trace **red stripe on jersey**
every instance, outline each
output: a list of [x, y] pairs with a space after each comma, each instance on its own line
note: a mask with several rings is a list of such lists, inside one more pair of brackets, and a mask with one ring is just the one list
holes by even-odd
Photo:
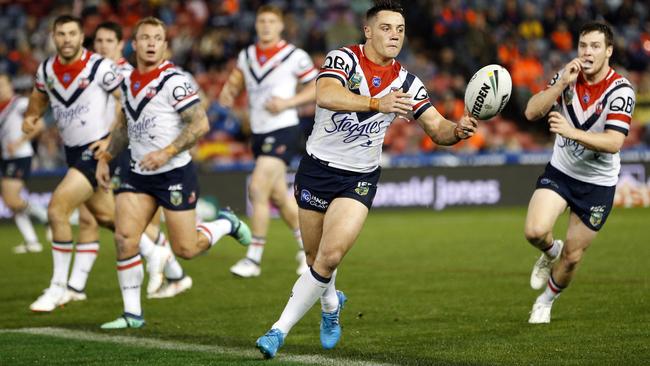
[[86, 66], [92, 54], [91, 52], [84, 49], [82, 53], [80, 58], [68, 64], [62, 64], [57, 54], [52, 66], [54, 73], [56, 77], [66, 90], [78, 75]]
[[389, 86], [394, 80], [398, 78], [401, 66], [397, 61], [393, 60], [391, 64], [385, 66], [377, 65], [366, 57], [361, 46], [359, 45], [355, 45], [350, 48], [359, 60], [359, 64], [364, 74], [371, 96], [375, 96]]
[[177, 102], [172, 105], [175, 106], [180, 103], [188, 99], [189, 98], [193, 97], [197, 95], [197, 93], [193, 93], [191, 94], [190, 94], [186, 96], [182, 99], [177, 101]]
[[305, 72], [298, 75], [297, 77], [300, 79], [307, 75], [316, 69], [313, 67], [311, 68]]
[[624, 122], [628, 124], [632, 123], [631, 122], [631, 116], [624, 114], [619, 113], [616, 113], [612, 114], [608, 114], [606, 117], [607, 120], [616, 120]]
[[138, 265], [142, 264], [142, 260], [138, 260], [132, 263], [121, 266], [119, 265], [117, 266], [117, 270], [119, 271], [128, 269]]
[[256, 54], [256, 58], [259, 65], [262, 66], [269, 60], [279, 52], [283, 49], [289, 45], [283, 39], [273, 46], [264, 49], [260, 48], [259, 44], [255, 45]]
[[344, 71], [333, 69], [321, 69], [320, 72], [333, 72], [339, 74], [345, 79], [349, 78], [348, 77], [347, 75]]
[[174, 66], [174, 64], [168, 61], [164, 61], [163, 63], [153, 70], [143, 74], [141, 74], [136, 68], [132, 73], [130, 77], [130, 87], [133, 98], [142, 90], [152, 81], [158, 78], [159, 75], [164, 71]]
[[622, 77], [611, 69], [610, 70], [604, 79], [597, 83], [592, 85], [588, 84], [581, 72], [579, 75], [575, 87], [576, 93], [583, 111], [585, 111], [592, 105], [601, 98], [603, 94], [614, 82]]
[[13, 101], [15, 97], [13, 97], [3, 102], [0, 102], [0, 113], [3, 112], [4, 112], [5, 108]]
[[415, 111], [428, 102], [430, 102], [430, 100], [428, 98], [420, 102], [413, 106], [412, 110]]

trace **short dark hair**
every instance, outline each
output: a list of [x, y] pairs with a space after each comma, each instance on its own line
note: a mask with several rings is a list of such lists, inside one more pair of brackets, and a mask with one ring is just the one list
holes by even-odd
[[583, 25], [580, 30], [579, 35], [581, 36], [588, 33], [593, 32], [599, 32], [604, 34], [606, 46], [608, 47], [613, 45], [613, 32], [610, 26], [605, 23], [601, 22], [593, 21], [595, 22], [589, 22]]
[[118, 23], [110, 21], [107, 21], [102, 23], [97, 26], [93, 35], [93, 38], [95, 38], [99, 29], [105, 29], [114, 32], [116, 36], [118, 42], [122, 40], [123, 36], [122, 28]]
[[73, 22], [77, 24], [80, 30], [82, 30], [82, 20], [78, 17], [65, 14], [67, 15], [63, 15], [59, 16], [54, 20], [52, 29], [55, 30], [60, 25], [67, 23]]
[[399, 13], [403, 15], [403, 9], [399, 1], [393, 0], [374, 0], [374, 6], [366, 12], [366, 22], [373, 18], [381, 11], [390, 11]]

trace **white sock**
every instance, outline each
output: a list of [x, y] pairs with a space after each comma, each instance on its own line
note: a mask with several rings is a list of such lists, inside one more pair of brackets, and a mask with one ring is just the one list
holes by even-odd
[[159, 229], [159, 233], [155, 241], [155, 244], [158, 245], [163, 246], [166, 244], [167, 240], [165, 235], [163, 231]]
[[272, 326], [272, 329], [278, 329], [286, 336], [294, 325], [297, 323], [322, 295], [329, 285], [329, 280], [319, 275], [311, 269], [302, 274], [294, 284], [290, 298], [281, 315], [279, 320]]
[[51, 280], [51, 284], [64, 288], [67, 286], [68, 276], [73, 249], [73, 242], [52, 242], [53, 270], [53, 275]]
[[155, 245], [156, 245], [153, 240], [148, 237], [145, 233], [143, 233], [140, 238], [139, 245], [139, 250], [141, 255], [147, 260], [149, 260], [149, 258], [154, 249]]
[[547, 286], [545, 290], [536, 300], [536, 302], [542, 302], [548, 304], [552, 304], [560, 295], [564, 288], [558, 285], [554, 280], [552, 275], [547, 282]]
[[331, 313], [338, 309], [339, 301], [336, 290], [335, 285], [336, 276], [338, 270], [335, 270], [332, 275], [329, 285], [323, 294], [320, 299], [321, 301], [321, 308], [323, 312]]
[[29, 217], [25, 211], [14, 214], [14, 220], [16, 224], [24, 239], [25, 243], [37, 243], [38, 239], [34, 229], [31, 221]]
[[163, 272], [166, 279], [174, 281], [182, 279], [184, 276], [184, 272], [180, 264], [174, 255], [172, 255], [171, 259], [165, 264]]
[[246, 257], [258, 264], [261, 264], [262, 257], [266, 241], [266, 237], [259, 237], [253, 236], [251, 243], [248, 247]]
[[197, 225], [197, 230], [204, 234], [208, 239], [212, 247], [224, 236], [229, 234], [232, 230], [232, 224], [229, 220], [225, 219], [219, 219], [209, 222], [202, 222]]
[[551, 245], [551, 246], [544, 250], [543, 251], [546, 255], [548, 257], [552, 259], [557, 257], [560, 253], [560, 247], [558, 241], [559, 240], [554, 240]]
[[83, 292], [85, 288], [89, 274], [97, 257], [99, 248], [99, 242], [93, 242], [89, 243], [77, 244], [76, 247], [74, 260], [70, 277], [68, 281], [68, 287], [78, 292]]
[[293, 230], [293, 234], [296, 241], [300, 250], [304, 250], [303, 242], [301, 234], [299, 227], [298, 229]]
[[124, 312], [138, 316], [142, 316], [142, 312], [140, 294], [140, 290], [144, 276], [144, 271], [141, 257], [139, 254], [128, 259], [117, 261], [117, 273], [122, 295], [124, 306]]

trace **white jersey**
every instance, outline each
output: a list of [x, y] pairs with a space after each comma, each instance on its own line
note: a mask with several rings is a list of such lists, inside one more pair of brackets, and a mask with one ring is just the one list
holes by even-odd
[[2, 160], [15, 159], [33, 156], [33, 149], [30, 141], [26, 141], [17, 148], [11, 156], [7, 149], [8, 144], [18, 140], [24, 135], [22, 129], [23, 117], [28, 105], [28, 98], [15, 96], [4, 105], [0, 107], [0, 144], [2, 147]]
[[[134, 69], [134, 68], [127, 60], [122, 57], [116, 63], [116, 68], [118, 73], [125, 79], [129, 78]], [[114, 98], [109, 98], [108, 101], [107, 111], [108, 117], [107, 117], [111, 124], [115, 121], [115, 117], [117, 100]]]
[[[629, 130], [635, 103], [635, 93], [629, 81], [610, 68], [606, 77], [597, 84], [588, 85], [581, 73], [573, 84], [566, 88], [557, 101], [555, 106], [574, 127], [588, 132], [601, 133], [608, 129], [615, 130], [627, 136]], [[602, 186], [613, 186], [617, 184], [620, 167], [620, 157], [618, 152], [613, 154], [609, 153], [593, 151], [576, 142], [557, 135], [551, 160], [551, 166], [576, 179], [584, 182]], [[560, 71], [555, 76], [549, 85], [552, 85], [562, 76]]]
[[108, 112], [111, 94], [121, 83], [123, 79], [118, 72], [114, 62], [84, 49], [80, 59], [70, 64], [64, 65], [59, 62], [58, 56], [48, 58], [40, 64], [37, 72], [35, 85], [36, 89], [48, 95], [54, 118], [65, 146], [72, 147], [89, 144], [107, 135], [110, 129], [112, 112]]
[[164, 61], [159, 67], [145, 74], [140, 74], [136, 69], [122, 85], [122, 95], [123, 107], [126, 118], [132, 159], [135, 163], [132, 167], [132, 171], [139, 174], [150, 175], [162, 173], [188, 164], [192, 160], [189, 151], [185, 150], [172, 157], [166, 164], [154, 171], [142, 171], [139, 163], [146, 154], [165, 148], [179, 136], [184, 127], [180, 114], [183, 110], [201, 101], [197, 92], [192, 86], [188, 77], [182, 73], [169, 61]]
[[[379, 166], [385, 133], [395, 117], [394, 113], [385, 114], [378, 112], [335, 112], [317, 106], [313, 131], [307, 142], [307, 153], [321, 160], [329, 162], [329, 166], [354, 172], [371, 172]], [[418, 119], [424, 111], [432, 106], [426, 89], [421, 81], [395, 61], [386, 66], [380, 66], [373, 63], [364, 54], [363, 45], [354, 45], [329, 52], [317, 78], [331, 77], [338, 80], [353, 93], [360, 95], [380, 98], [395, 90], [401, 90], [412, 95], [414, 119]]]
[[248, 99], [251, 129], [254, 134], [262, 134], [299, 124], [298, 114], [296, 108], [289, 108], [277, 114], [270, 113], [265, 107], [265, 103], [272, 97], [277, 97], [285, 99], [292, 98], [296, 93], [297, 82], [305, 83], [311, 81], [317, 76], [317, 72], [309, 55], [304, 51], [282, 40], [275, 46], [265, 50], [260, 49], [257, 45], [251, 45], [238, 54], [237, 67], [244, 75]]

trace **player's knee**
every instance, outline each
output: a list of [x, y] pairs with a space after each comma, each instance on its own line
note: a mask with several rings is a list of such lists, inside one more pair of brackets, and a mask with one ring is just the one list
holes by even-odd
[[548, 230], [540, 226], [533, 225], [529, 225], [525, 227], [524, 234], [528, 242], [532, 244], [537, 244], [543, 241], [548, 234]]
[[67, 222], [71, 214], [70, 210], [66, 206], [62, 204], [57, 200], [51, 200], [49, 204], [47, 209], [48, 219], [51, 224], [58, 224], [62, 222]]
[[99, 225], [100, 226], [106, 228], [110, 230], [114, 230], [115, 229], [113, 215], [109, 213], [100, 213], [95, 216], [96, 221]]
[[264, 201], [268, 201], [269, 197], [267, 190], [263, 183], [258, 181], [251, 181], [248, 189], [248, 193], [249, 197], [252, 202]]
[[115, 235], [116, 248], [119, 256], [123, 256], [130, 253], [139, 251], [138, 244], [139, 241], [133, 236], [123, 232], [116, 232]]
[[173, 251], [176, 256], [186, 260], [192, 259], [197, 254], [195, 250], [191, 247], [186, 245], [181, 245], [179, 246], [175, 246], [173, 247]]
[[17, 213], [22, 211], [26, 208], [27, 204], [26, 202], [19, 198], [13, 197], [4, 197], [3, 199], [6, 205], [12, 212]]

